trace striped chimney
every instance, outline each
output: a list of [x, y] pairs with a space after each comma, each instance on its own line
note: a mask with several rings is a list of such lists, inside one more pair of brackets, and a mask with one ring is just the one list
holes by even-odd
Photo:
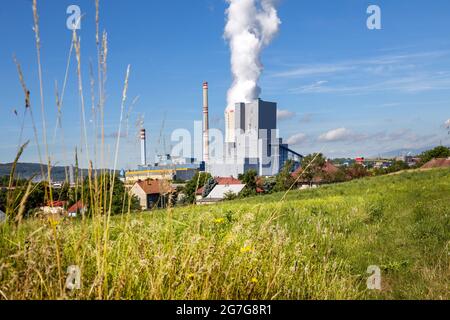
[[141, 147], [141, 164], [142, 166], [146, 166], [147, 164], [146, 147], [146, 131], [145, 129], [141, 129], [140, 133]]
[[204, 82], [203, 87], [203, 160], [205, 163], [209, 162], [209, 111], [208, 90], [208, 82]]

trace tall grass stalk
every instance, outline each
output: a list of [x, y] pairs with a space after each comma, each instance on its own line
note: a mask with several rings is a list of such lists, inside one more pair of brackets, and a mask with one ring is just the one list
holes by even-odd
[[49, 201], [53, 203], [53, 199], [52, 188], [50, 187], [51, 181], [51, 162], [49, 154], [47, 139], [47, 131], [45, 110], [44, 95], [43, 79], [42, 75], [41, 52], [41, 45], [39, 23], [39, 18], [37, 6], [37, 0], [33, 0], [32, 8], [33, 12], [35, 38], [37, 58], [38, 75], [39, 81], [40, 94], [41, 110], [43, 141], [45, 148], [47, 171], [48, 185], [49, 183], [48, 191]]
[[[20, 135], [22, 136], [26, 113], [29, 110], [31, 120], [33, 129], [34, 137], [37, 149], [42, 178], [46, 177], [45, 176], [43, 164], [43, 160], [39, 141], [39, 137], [36, 124], [34, 118], [31, 102], [31, 94], [25, 82], [25, 79], [22, 70], [21, 65], [14, 54], [13, 59], [16, 66], [19, 78], [20, 83], [24, 92], [25, 104], [24, 109], [25, 107], [23, 122]], [[21, 143], [21, 138], [20, 136], [19, 149], [20, 149]]]

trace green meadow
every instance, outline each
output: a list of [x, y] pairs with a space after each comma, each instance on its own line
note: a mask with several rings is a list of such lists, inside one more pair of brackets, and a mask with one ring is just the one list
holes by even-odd
[[[25, 220], [19, 227], [4, 224], [0, 229], [0, 299], [279, 299], [450, 299], [450, 170], [430, 170], [370, 178], [304, 191], [292, 191], [283, 199], [284, 193], [227, 202], [212, 206], [191, 206], [151, 212], [113, 216], [107, 228], [103, 217], [81, 220]], [[81, 269], [81, 289], [72, 291], [66, 289], [67, 268], [74, 265]], [[367, 290], [368, 266], [380, 266], [382, 279], [382, 290]]]

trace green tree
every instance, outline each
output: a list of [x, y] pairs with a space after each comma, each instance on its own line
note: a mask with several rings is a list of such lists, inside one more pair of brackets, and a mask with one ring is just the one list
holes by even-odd
[[257, 195], [257, 180], [258, 174], [256, 170], [251, 169], [246, 172], [242, 175], [239, 176], [239, 180], [243, 182], [242, 183], [246, 185], [244, 189], [241, 191], [240, 196], [245, 198], [246, 197], [254, 196]]
[[410, 169], [410, 168], [406, 162], [402, 161], [394, 161], [388, 169], [388, 173], [392, 173], [404, 170]]
[[337, 183], [344, 182], [349, 180], [349, 178], [347, 174], [344, 169], [340, 168], [336, 171], [337, 172], [327, 173], [324, 172], [322, 176], [325, 182], [328, 183]]
[[320, 176], [322, 176], [323, 172], [323, 169], [326, 163], [326, 158], [320, 153], [314, 153], [316, 154], [311, 154], [303, 158], [302, 163], [302, 168], [303, 170], [302, 175], [306, 181], [310, 184], [312, 184], [314, 178]]
[[[136, 211], [140, 210], [139, 200], [127, 191], [123, 182], [116, 176], [114, 180], [114, 187], [112, 184], [112, 175], [108, 173], [97, 176], [97, 183], [95, 183], [95, 179], [91, 179], [91, 185], [88, 178], [84, 179], [81, 186], [77, 188], [70, 188], [67, 197], [69, 202], [69, 206], [74, 204], [78, 201], [80, 201], [88, 207], [88, 215], [92, 214], [94, 210], [91, 206], [94, 205], [98, 211], [104, 214], [108, 213], [110, 204], [111, 202], [111, 214], [116, 215], [128, 213], [128, 206], [130, 201], [130, 211]], [[94, 186], [96, 185], [100, 187], [102, 182], [106, 184], [102, 187], [101, 200], [98, 191], [97, 193]], [[112, 200], [110, 203], [111, 195], [111, 188], [114, 188], [112, 191]]]
[[292, 171], [294, 167], [294, 163], [291, 161], [287, 161], [280, 173], [276, 176], [275, 183], [274, 188], [273, 186], [273, 191], [278, 192], [287, 191], [294, 184], [295, 180], [293, 176], [292, 175]]
[[266, 193], [271, 193], [275, 191], [276, 179], [276, 177], [265, 177], [267, 178], [262, 178], [262, 183], [258, 186], [261, 187], [264, 191]]
[[227, 201], [231, 201], [237, 199], [238, 197], [234, 192], [230, 190], [231, 191], [226, 192], [224, 195], [224, 200]]
[[428, 162], [434, 159], [439, 158], [449, 158], [450, 156], [450, 148], [444, 147], [445, 146], [440, 146], [430, 150], [429, 150], [425, 152], [420, 155], [421, 160], [419, 166], [423, 166], [424, 165]]
[[203, 187], [212, 176], [208, 173], [202, 172], [198, 172], [186, 185], [183, 191], [183, 192], [185, 196], [183, 201], [187, 204], [193, 204], [195, 201], [195, 195], [197, 190], [197, 186], [199, 188]]

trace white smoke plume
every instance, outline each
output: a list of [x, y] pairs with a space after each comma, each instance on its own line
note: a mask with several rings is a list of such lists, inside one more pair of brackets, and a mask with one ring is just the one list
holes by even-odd
[[224, 35], [230, 46], [231, 54], [231, 63], [233, 78], [234, 78], [232, 87], [228, 90], [228, 108], [232, 107], [236, 102], [250, 102], [259, 98], [261, 91], [258, 85], [259, 79], [263, 70], [263, 66], [260, 59], [263, 48], [269, 45], [278, 32], [280, 27], [281, 22], [278, 16], [276, 8], [277, 0], [227, 0], [229, 7], [226, 12], [228, 19], [225, 29]]

